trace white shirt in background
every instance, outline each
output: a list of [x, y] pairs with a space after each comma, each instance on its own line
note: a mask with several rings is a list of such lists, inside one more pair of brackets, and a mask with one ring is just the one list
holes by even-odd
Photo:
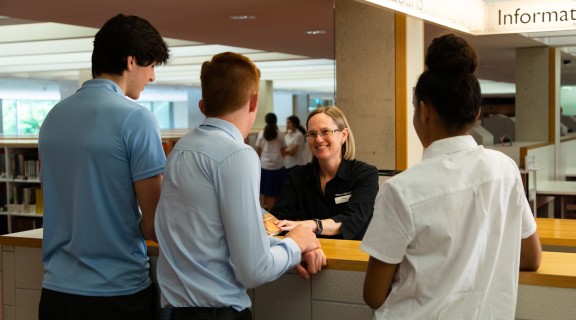
[[263, 131], [260, 131], [258, 134], [255, 145], [256, 147], [260, 147], [262, 150], [260, 157], [261, 163], [261, 168], [268, 170], [276, 170], [280, 169], [284, 167], [284, 158], [282, 157], [281, 150], [287, 146], [284, 139], [284, 133], [279, 131], [277, 137], [270, 141], [266, 140], [263, 135]]
[[294, 131], [287, 131], [285, 135], [285, 142], [287, 147], [291, 146], [296, 145], [298, 146], [296, 154], [292, 155], [287, 154], [284, 160], [284, 168], [291, 168], [297, 165], [300, 165], [302, 161], [302, 157], [305, 145], [305, 141], [304, 136], [300, 131], [296, 130]]

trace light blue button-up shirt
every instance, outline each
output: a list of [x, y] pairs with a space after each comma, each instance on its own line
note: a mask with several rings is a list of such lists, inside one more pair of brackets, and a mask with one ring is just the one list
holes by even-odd
[[246, 290], [274, 280], [300, 262], [301, 253], [297, 244], [291, 239], [287, 238], [282, 241], [268, 236], [264, 230], [259, 200], [260, 162], [255, 150], [245, 143], [241, 133], [232, 123], [216, 118], [207, 118], [204, 123], [180, 139], [168, 157], [160, 201], [157, 208], [155, 224], [160, 250], [158, 265], [158, 280], [162, 294], [162, 305], [170, 304], [176, 307], [196, 306], [201, 307], [231, 307], [241, 310], [252, 306]]

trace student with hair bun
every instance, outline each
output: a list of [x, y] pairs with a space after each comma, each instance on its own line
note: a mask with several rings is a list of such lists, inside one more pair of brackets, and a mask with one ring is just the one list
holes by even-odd
[[422, 161], [385, 182], [378, 192], [371, 222], [361, 244], [361, 249], [370, 255], [364, 286], [364, 301], [375, 310], [374, 319], [514, 319], [516, 306], [519, 270], [537, 270], [541, 257], [541, 245], [537, 234], [535, 221], [524, 193], [518, 167], [514, 161], [499, 151], [484, 149], [468, 134], [480, 114], [481, 93], [479, 83], [474, 73], [478, 63], [475, 51], [463, 38], [449, 34], [434, 39], [427, 51], [425, 61], [427, 68], [418, 79], [413, 98], [414, 108], [413, 124], [420, 140], [425, 149]]

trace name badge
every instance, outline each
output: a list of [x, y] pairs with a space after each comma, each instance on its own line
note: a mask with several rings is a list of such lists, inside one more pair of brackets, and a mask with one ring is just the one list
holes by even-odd
[[336, 194], [335, 197], [335, 204], [339, 204], [348, 202], [351, 196], [351, 192], [347, 192], [347, 193], [340, 194]]

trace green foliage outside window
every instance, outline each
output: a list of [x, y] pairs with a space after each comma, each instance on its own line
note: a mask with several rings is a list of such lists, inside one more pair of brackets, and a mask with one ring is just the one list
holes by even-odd
[[56, 100], [2, 100], [2, 134], [38, 134], [42, 123], [44, 119], [50, 110], [58, 101]]
[[[11, 100], [5, 99], [0, 101], [1, 113], [1, 120], [2, 124], [0, 134], [10, 135], [33, 134], [38, 134], [43, 121], [48, 113], [59, 100]], [[161, 129], [166, 129], [173, 128], [174, 119], [172, 102], [138, 102], [143, 106], [151, 110], [158, 118]]]

